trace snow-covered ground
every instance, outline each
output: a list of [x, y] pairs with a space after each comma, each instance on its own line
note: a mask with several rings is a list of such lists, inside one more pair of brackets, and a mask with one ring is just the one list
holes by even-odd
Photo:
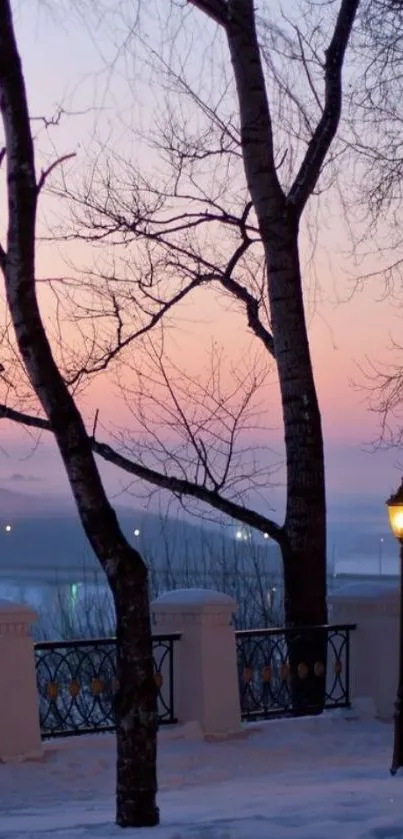
[[162, 731], [160, 735], [159, 764], [161, 827], [125, 832], [114, 826], [114, 736], [104, 735], [48, 742], [43, 761], [0, 765], [0, 839], [44, 839], [49, 834], [56, 839], [104, 839], [129, 835], [151, 839], [315, 839], [403, 839], [403, 774], [391, 779], [388, 771], [392, 747], [392, 725], [362, 718], [351, 713], [346, 715], [336, 714], [313, 719], [273, 721], [246, 727], [242, 736], [224, 741], [206, 742], [197, 736], [197, 730], [191, 726]]

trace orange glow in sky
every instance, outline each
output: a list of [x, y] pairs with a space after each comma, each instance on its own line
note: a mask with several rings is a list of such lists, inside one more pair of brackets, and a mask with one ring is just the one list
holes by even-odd
[[[391, 335], [398, 339], [401, 328], [401, 315], [391, 299], [379, 300], [382, 290], [375, 280], [370, 281], [346, 303], [351, 287], [347, 278], [347, 260], [338, 261], [338, 250], [343, 228], [335, 218], [334, 232], [327, 232], [325, 243], [315, 257], [315, 266], [320, 288], [314, 305], [309, 306], [309, 329], [311, 348], [327, 446], [346, 446], [345, 468], [353, 486], [360, 487], [350, 447], [359, 447], [376, 437], [378, 419], [368, 409], [363, 370], [368, 368], [368, 359], [379, 362], [391, 361], [389, 348]], [[63, 117], [60, 126], [47, 134], [37, 121], [40, 165], [52, 159], [52, 141], [59, 154], [76, 150], [78, 161], [85, 159], [86, 144], [94, 125], [94, 110], [91, 104], [106, 102], [103, 114], [106, 123], [114, 119], [111, 104], [119, 89], [119, 82], [107, 82], [103, 52], [106, 46], [92, 38], [83, 23], [60, 21], [31, 0], [17, 8], [16, 19], [32, 114], [52, 116], [60, 102], [74, 115]], [[227, 366], [240, 364], [249, 351], [255, 352], [256, 341], [245, 327], [245, 318], [224, 305], [217, 305], [214, 295], [202, 291], [179, 310], [176, 329], [167, 339], [168, 354], [191, 375], [196, 375], [205, 366], [209, 348], [213, 340], [224, 347]], [[90, 426], [96, 409], [100, 410], [100, 421], [104, 427], [124, 425], [131, 422], [130, 415], [111, 379], [99, 375], [82, 398], [84, 413]], [[38, 277], [61, 275], [67, 270], [59, 249], [38, 244]], [[267, 423], [280, 430], [280, 412], [278, 391], [273, 376], [267, 385]], [[54, 326], [54, 301], [47, 291], [44, 296], [43, 312], [48, 328]], [[21, 438], [21, 429], [4, 424], [5, 439], [18, 442]], [[68, 253], [72, 262], [81, 260], [82, 250], [70, 245]], [[122, 113], [127, 106], [129, 85], [122, 89]], [[132, 345], [131, 363], [136, 364], [136, 346]], [[40, 228], [45, 231], [45, 199]], [[0, 475], [8, 469], [7, 463], [0, 460]], [[65, 335], [74, 336], [74, 327], [65, 327]], [[57, 203], [52, 198], [51, 213], [57, 215]], [[362, 488], [368, 488], [368, 474], [362, 480]], [[273, 439], [281, 439], [281, 430], [273, 433]], [[71, 49], [74, 27], [74, 62]], [[334, 486], [340, 484], [334, 470]]]

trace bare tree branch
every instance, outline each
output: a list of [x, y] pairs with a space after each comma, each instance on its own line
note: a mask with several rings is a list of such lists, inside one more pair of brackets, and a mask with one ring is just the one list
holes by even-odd
[[[273, 337], [261, 318], [266, 314], [262, 294], [255, 294], [234, 276], [237, 269], [246, 275], [245, 257], [249, 248], [257, 243], [258, 231], [249, 218], [252, 203], [247, 201], [239, 215], [229, 212], [211, 199], [180, 194], [160, 193], [159, 198], [168, 203], [172, 197], [195, 202], [200, 206], [199, 212], [163, 213], [163, 205], [150, 211], [144, 206], [133, 222], [133, 210], [119, 198], [120, 181], [117, 176], [110, 185], [109, 176], [104, 183], [104, 192], [93, 196], [86, 192], [84, 197], [69, 196], [84, 214], [77, 219], [77, 226], [86, 228], [84, 234], [74, 230], [71, 238], [90, 242], [108, 239], [118, 232], [125, 247], [133, 241], [144, 246], [128, 259], [124, 256], [130, 266], [130, 284], [119, 276], [114, 266], [110, 273], [98, 272], [89, 275], [88, 286], [91, 291], [91, 307], [87, 310], [83, 301], [82, 289], [87, 285], [83, 274], [77, 286], [78, 295], [69, 300], [76, 324], [80, 318], [109, 317], [109, 326], [116, 324], [115, 334], [99, 347], [100, 333], [90, 349], [87, 360], [78, 363], [74, 356], [75, 370], [66, 372], [66, 379], [70, 386], [95, 372], [107, 369], [112, 361], [136, 339], [140, 338], [151, 330], [193, 290], [204, 285], [217, 283], [243, 304], [249, 327], [274, 357]], [[200, 241], [193, 235], [197, 228], [221, 224], [226, 232], [220, 234], [222, 242], [239, 231], [240, 243], [221, 266], [219, 259], [210, 258], [202, 230]], [[141, 312], [146, 315], [146, 322], [134, 330], [132, 320]], [[95, 312], [94, 299], [99, 299], [102, 308], [109, 299], [109, 305], [100, 312]], [[158, 290], [162, 282], [166, 288], [165, 295]], [[176, 283], [180, 283], [179, 291], [174, 291]], [[150, 185], [145, 184], [147, 191], [151, 190]], [[206, 211], [205, 204], [213, 208]], [[64, 291], [66, 301], [69, 294]]]
[[[243, 507], [239, 504], [223, 497], [218, 491], [212, 490], [182, 478], [166, 475], [129, 459], [119, 453], [108, 444], [99, 442], [93, 437], [88, 437], [92, 450], [104, 460], [116, 466], [120, 469], [160, 488], [168, 490], [178, 496], [186, 496], [194, 498], [205, 503], [228, 516], [250, 527], [267, 534], [278, 543], [282, 542], [282, 527], [273, 521], [255, 511]], [[52, 432], [52, 426], [48, 420], [15, 410], [3, 404], [0, 408], [0, 418], [4, 418], [26, 426]]]
[[89, 363], [80, 367], [68, 380], [69, 387], [74, 385], [84, 377], [96, 372], [100, 372], [107, 369], [114, 358], [118, 356], [122, 350], [152, 330], [174, 306], [184, 299], [188, 294], [196, 288], [201, 286], [205, 280], [203, 276], [194, 278], [186, 287], [183, 288], [169, 300], [161, 304], [160, 309], [150, 317], [148, 321], [145, 325], [134, 332], [131, 332], [127, 337], [123, 337], [123, 333], [120, 306], [115, 295], [111, 294], [111, 298], [113, 303], [113, 313], [114, 319], [117, 325], [115, 345], [106, 349], [101, 356], [95, 359], [91, 358]]
[[1, 244], [0, 245], [0, 267], [3, 272], [3, 274], [6, 269], [6, 262], [7, 256], [6, 252]]
[[309, 145], [304, 159], [287, 197], [287, 203], [294, 206], [300, 216], [309, 197], [312, 193], [319, 178], [323, 164], [337, 130], [341, 114], [342, 100], [342, 71], [345, 53], [359, 4], [360, 0], [342, 0], [332, 38], [326, 53], [325, 66], [325, 100], [323, 112]]
[[190, 4], [198, 8], [218, 24], [225, 27], [228, 17], [228, 8], [227, 3], [222, 0], [187, 0]]
[[45, 169], [42, 170], [40, 177], [38, 181], [37, 188], [38, 193], [40, 192], [44, 185], [48, 177], [54, 169], [68, 160], [72, 159], [76, 157], [76, 153], [75, 152], [71, 153], [68, 153], [53, 161], [51, 165]]
[[234, 253], [228, 263], [225, 271], [220, 278], [220, 282], [222, 286], [233, 294], [233, 296], [242, 301], [245, 305], [246, 312], [249, 326], [257, 337], [261, 340], [263, 344], [274, 359], [275, 353], [273, 337], [269, 331], [262, 322], [259, 316], [259, 301], [250, 293], [248, 289], [236, 280], [233, 276], [233, 272], [242, 255], [246, 252], [250, 242], [246, 232], [246, 223], [249, 212], [252, 206], [250, 201], [246, 206], [239, 224], [241, 232], [243, 236], [243, 241]]
[[121, 385], [122, 394], [128, 409], [133, 417], [134, 435], [130, 431], [119, 433], [116, 438], [119, 451], [166, 474], [172, 473], [215, 491], [226, 490], [226, 495], [246, 506], [245, 494], [253, 489], [256, 493], [268, 485], [272, 472], [265, 464], [257, 442], [251, 447], [250, 434], [259, 435], [263, 430], [260, 420], [261, 414], [256, 399], [267, 376], [267, 366], [248, 358], [242, 367], [224, 368], [222, 352], [213, 344], [209, 354], [210, 369], [203, 375], [187, 375], [181, 367], [164, 358], [164, 343], [162, 335], [158, 346], [149, 340], [145, 349], [146, 365], [139, 367], [138, 362], [129, 367], [134, 376], [134, 383], [131, 387], [126, 376]]
[[275, 358], [275, 353], [273, 337], [269, 331], [264, 325], [259, 316], [259, 302], [247, 289], [231, 276], [231, 272], [226, 272], [220, 279], [221, 285], [230, 292], [238, 299], [244, 303], [248, 321], [248, 325], [254, 333], [262, 342], [265, 347], [272, 357]]
[[121, 469], [161, 488], [166, 489], [180, 496], [190, 496], [205, 503], [236, 520], [261, 532], [266, 533], [276, 542], [281, 543], [282, 539], [282, 528], [276, 523], [264, 516], [223, 497], [217, 492], [198, 485], [184, 479], [168, 476], [133, 462], [119, 454], [107, 444], [101, 443], [94, 440], [92, 444], [94, 452]]

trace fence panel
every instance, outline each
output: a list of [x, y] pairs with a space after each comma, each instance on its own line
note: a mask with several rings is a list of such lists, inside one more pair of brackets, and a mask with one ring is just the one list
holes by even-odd
[[[243, 719], [248, 720], [278, 716], [295, 716], [297, 712], [293, 707], [293, 700], [291, 686], [292, 680], [305, 680], [308, 676], [319, 679], [324, 677], [326, 666], [325, 700], [324, 709], [350, 707], [349, 684], [349, 664], [350, 634], [356, 627], [352, 624], [299, 628], [284, 628], [279, 627], [257, 630], [236, 631], [236, 638], [241, 709]], [[327, 662], [318, 660], [314, 662], [312, 674], [304, 660], [294, 662], [292, 672], [290, 666], [290, 652], [292, 645], [297, 643], [301, 646], [305, 635], [313, 638], [315, 633], [326, 633]], [[298, 714], [302, 713], [299, 707]]]
[[[63, 642], [43, 642], [35, 644], [35, 655], [41, 731], [43, 737], [57, 737], [81, 734], [111, 731], [115, 729], [114, 714], [114, 699], [119, 686], [116, 673], [116, 639], [112, 637], [87, 640], [75, 640]], [[153, 654], [155, 678], [158, 688], [158, 708], [159, 724], [176, 723], [174, 704], [174, 669], [173, 664], [175, 643], [180, 640], [181, 633], [171, 633], [166, 635], [153, 635]]]

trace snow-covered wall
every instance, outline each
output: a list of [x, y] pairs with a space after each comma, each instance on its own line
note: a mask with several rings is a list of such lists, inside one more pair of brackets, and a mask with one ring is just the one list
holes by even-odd
[[332, 594], [330, 598], [330, 622], [335, 623], [357, 623], [357, 629], [351, 633], [350, 688], [352, 701], [366, 697], [372, 698], [378, 717], [390, 718], [393, 714], [397, 688], [399, 656], [399, 588], [396, 581], [394, 585], [372, 582], [360, 582], [347, 586]]
[[17, 604], [4, 600], [0, 600], [0, 763], [18, 759], [37, 758], [43, 754], [39, 724], [38, 701], [33, 643], [30, 632], [32, 623], [36, 620], [36, 613], [29, 607], [24, 604]]

